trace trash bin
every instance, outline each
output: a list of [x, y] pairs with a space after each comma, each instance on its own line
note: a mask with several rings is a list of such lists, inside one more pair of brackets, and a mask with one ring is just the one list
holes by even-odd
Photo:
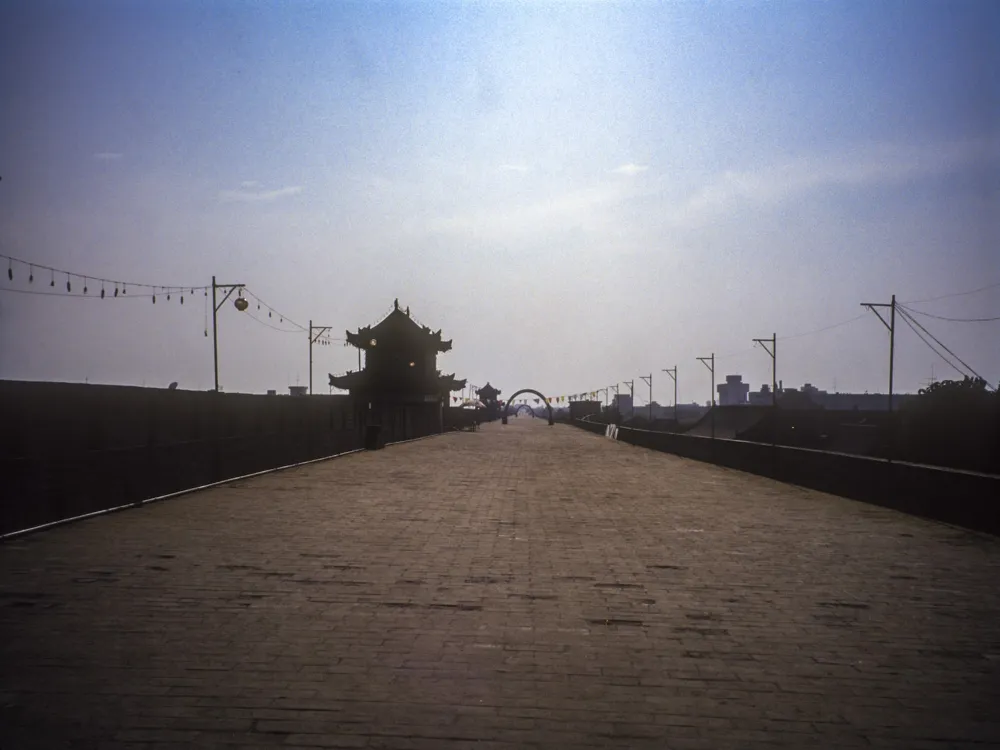
[[378, 425], [368, 425], [365, 430], [364, 447], [367, 450], [376, 450], [380, 448], [380, 433], [381, 427]]

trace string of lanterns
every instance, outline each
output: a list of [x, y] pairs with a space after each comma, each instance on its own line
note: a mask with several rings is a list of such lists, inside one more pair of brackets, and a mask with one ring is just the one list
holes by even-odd
[[[584, 400], [593, 399], [597, 397], [597, 391], [591, 391], [591, 392], [560, 396], [549, 397], [546, 400], [551, 404], [563, 403]], [[529, 402], [536, 404], [541, 404], [542, 400], [538, 398], [529, 399], [525, 398], [516, 400], [510, 403], [530, 405]], [[461, 397], [452, 396], [452, 402], [458, 402]], [[502, 406], [507, 403], [501, 399], [498, 404]]]
[[[296, 333], [306, 332], [308, 329], [277, 310], [265, 302], [257, 295], [245, 287], [241, 287], [237, 301], [248, 298], [256, 304], [256, 311], [267, 312], [268, 322], [258, 318], [249, 309], [249, 300], [243, 309], [251, 318], [268, 327], [281, 332]], [[278, 320], [279, 325], [289, 324], [294, 328], [281, 328], [274, 324], [274, 319]]]
[[[0, 287], [3, 291], [23, 294], [98, 299], [149, 299], [152, 303], [177, 301], [181, 306], [200, 291], [205, 303], [205, 336], [208, 336], [208, 298], [211, 285], [171, 285], [142, 283], [75, 272], [0, 253], [0, 262], [7, 261], [7, 282], [25, 281], [28, 288]], [[275, 331], [289, 333], [303, 333], [308, 329], [267, 303], [247, 287], [240, 287], [235, 306], [256, 322]], [[317, 344], [329, 346], [336, 340], [324, 335], [316, 340]], [[260, 317], [251, 310], [252, 305], [259, 311]], [[263, 319], [263, 312], [267, 312], [267, 319]]]
[[[7, 261], [7, 281], [12, 282], [25, 278], [30, 289], [4, 288], [4, 291], [41, 295], [84, 297], [99, 299], [148, 298], [156, 305], [158, 295], [166, 301], [170, 301], [176, 296], [180, 304], [184, 304], [185, 296], [192, 296], [199, 291], [204, 292], [211, 287], [203, 285], [153, 285], [78, 273], [38, 263], [29, 262], [6, 254], [0, 254], [0, 259]], [[39, 277], [36, 284], [36, 272]]]

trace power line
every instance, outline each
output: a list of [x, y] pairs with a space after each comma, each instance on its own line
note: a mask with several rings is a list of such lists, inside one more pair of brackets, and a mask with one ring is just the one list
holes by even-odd
[[935, 348], [924, 336], [910, 321], [905, 315], [901, 315], [903, 321], [928, 347], [953, 369], [961, 375], [966, 376], [969, 375], [957, 366], [947, 357]]
[[981, 377], [966, 363], [931, 333], [921, 324], [909, 314], [906, 308], [902, 308], [901, 313], [904, 319], [908, 319], [918, 327], [946, 351], [950, 354], [968, 370], [978, 377]]
[[997, 282], [975, 289], [967, 291], [948, 294], [917, 300], [908, 300], [903, 304], [913, 304], [929, 302], [949, 298], [969, 295], [988, 290], [993, 288], [1000, 287], [1000, 282]]
[[917, 310], [913, 310], [904, 307], [908, 312], [944, 321], [957, 322], [990, 322], [1000, 320], [1000, 316], [980, 318], [956, 318], [937, 315]]
[[787, 336], [779, 337], [778, 340], [784, 341], [807, 336], [831, 330], [857, 321], [866, 317], [867, 313], [862, 313], [862, 314], [848, 320], [843, 321], [815, 330]]
[[[867, 316], [864, 313], [852, 318], [817, 329], [787, 336], [780, 337], [776, 340], [785, 341], [795, 339], [822, 333], [860, 320]], [[720, 355], [716, 355], [716, 360], [725, 359], [755, 351], [753, 347]]]
[[970, 366], [966, 363], [931, 333], [918, 321], [911, 316], [906, 309], [901, 307], [900, 312], [905, 321], [911, 322], [918, 327], [932, 339], [943, 349], [949, 353], [971, 373], [976, 377], [985, 381], [985, 379], [980, 375]]
[[753, 352], [755, 348], [749, 348], [720, 355], [716, 355], [716, 360], [726, 359], [731, 358]]

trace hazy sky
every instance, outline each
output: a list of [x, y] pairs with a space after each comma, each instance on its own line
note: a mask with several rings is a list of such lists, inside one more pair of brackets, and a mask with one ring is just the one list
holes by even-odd
[[[640, 402], [647, 393], [638, 376], [654, 372], [654, 398], [668, 404], [673, 391], [661, 369], [679, 365], [680, 401], [709, 399], [709, 374], [694, 358], [717, 353], [717, 378], [738, 372], [755, 387], [770, 380], [770, 359], [751, 339], [808, 332], [860, 316], [862, 301], [917, 300], [1000, 283], [1000, 2], [836, 2], [530, 3], [0, 2], [0, 253], [85, 274], [166, 286], [238, 281], [296, 323], [332, 325], [337, 338], [386, 314], [394, 298], [455, 344], [440, 368], [476, 383], [570, 395], [635, 378]], [[0, 292], [0, 377], [211, 388], [213, 339], [205, 336], [205, 299], [75, 299]], [[889, 336], [870, 314], [831, 331], [778, 342], [778, 376], [787, 385], [885, 392]], [[225, 391], [257, 391], [308, 382], [307, 334], [275, 332], [227, 304], [220, 313], [220, 378]], [[1000, 379], [1000, 323], [956, 323], [921, 317], [926, 328], [994, 384]], [[954, 373], [900, 322], [897, 338], [897, 389], [905, 392]], [[1000, 286], [913, 307], [950, 318], [1000, 316]], [[356, 367], [357, 353], [339, 344], [315, 349], [316, 389], [326, 393], [326, 374]], [[29, 288], [22, 267], [0, 289], [51, 289], [42, 273]]]

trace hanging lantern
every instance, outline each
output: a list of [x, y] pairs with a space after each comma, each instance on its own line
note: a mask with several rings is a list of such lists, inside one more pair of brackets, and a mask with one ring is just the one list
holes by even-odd
[[247, 300], [242, 296], [242, 289], [237, 298], [234, 302], [234, 305], [237, 310], [241, 312], [246, 311], [249, 305]]

